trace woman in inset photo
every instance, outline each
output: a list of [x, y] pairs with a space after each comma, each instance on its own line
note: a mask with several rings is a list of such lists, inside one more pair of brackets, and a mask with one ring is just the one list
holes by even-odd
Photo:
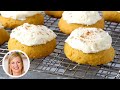
[[10, 55], [8, 63], [8, 70], [9, 74], [13, 75], [14, 76], [18, 76], [24, 73], [24, 67], [23, 60], [20, 54], [21, 53], [15, 52], [13, 53], [11, 54], [13, 55]]
[[9, 76], [16, 77], [22, 76], [28, 71], [30, 64], [30, 62], [27, 56], [24, 55], [24, 53], [15, 51], [11, 52], [10, 52], [4, 57], [2, 65], [4, 70]]

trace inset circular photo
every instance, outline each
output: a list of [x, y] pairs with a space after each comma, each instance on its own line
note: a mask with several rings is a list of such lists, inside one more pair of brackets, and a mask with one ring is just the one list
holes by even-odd
[[2, 65], [3, 69], [7, 75], [11, 76], [9, 77], [18, 78], [23, 76], [28, 72], [30, 65], [30, 61], [27, 55], [23, 52], [19, 50], [14, 50], [9, 52], [8, 52], [4, 57], [2, 61]]

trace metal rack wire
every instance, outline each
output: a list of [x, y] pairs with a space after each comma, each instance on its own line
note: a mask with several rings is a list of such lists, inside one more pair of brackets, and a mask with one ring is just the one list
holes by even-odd
[[[57, 24], [59, 20], [60, 19], [53, 18], [46, 15], [45, 18], [45, 25], [51, 29], [57, 34], [57, 44], [56, 48], [53, 53], [48, 56], [41, 59], [31, 60], [31, 63], [30, 70], [35, 71], [52, 74], [65, 76], [74, 78], [87, 79], [113, 79], [117, 78], [119, 79], [120, 60], [120, 25], [119, 23], [109, 22], [105, 22], [105, 30], [112, 36], [113, 42], [112, 44], [114, 48], [116, 51], [116, 55], [113, 61], [107, 64], [94, 67], [87, 65], [79, 65], [68, 60], [64, 54], [63, 50], [64, 44], [64, 42], [67, 37], [68, 36], [60, 32], [58, 27]], [[2, 59], [7, 52], [8, 52], [7, 47], [7, 43], [6, 43], [1, 46], [0, 47], [0, 60], [2, 60]]]

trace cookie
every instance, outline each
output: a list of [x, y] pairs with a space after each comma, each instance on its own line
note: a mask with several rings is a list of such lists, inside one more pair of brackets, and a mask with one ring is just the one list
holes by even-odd
[[111, 46], [112, 40], [111, 36], [106, 32], [101, 29], [93, 28], [79, 28], [75, 30], [74, 30], [69, 37], [65, 40], [64, 51], [65, 54], [68, 59], [79, 64], [87, 64], [93, 66], [101, 65], [102, 64], [106, 64], [112, 61], [113, 61], [115, 55], [115, 51], [113, 47]]
[[63, 11], [45, 11], [46, 14], [52, 17], [59, 18], [63, 17], [62, 16]]
[[[89, 27], [88, 28], [90, 27], [94, 27], [104, 29], [104, 19], [98, 14], [100, 13], [94, 12], [92, 12], [88, 11], [90, 12], [86, 11], [87, 12], [81, 11], [83, 12], [79, 11], [74, 12], [76, 11], [70, 12], [69, 10], [68, 12], [64, 11], [62, 18], [60, 19], [58, 23], [58, 27], [61, 29], [59, 30], [66, 34], [70, 34], [71, 32], [77, 28], [82, 27], [87, 27], [85, 28]], [[88, 14], [89, 12], [90, 14], [91, 15]], [[95, 14], [97, 13], [97, 15]]]
[[[3, 12], [3, 16], [1, 12], [0, 21], [5, 28], [11, 28], [12, 29], [25, 23], [33, 24], [37, 25], [41, 25], [44, 24], [44, 16], [40, 13], [35, 13], [35, 16], [33, 13], [31, 17], [31, 15], [27, 16], [25, 15], [27, 15], [31, 12], [29, 11], [28, 13], [24, 15], [23, 13], [23, 18], [21, 18], [22, 16], [22, 12], [21, 15], [19, 11], [19, 14], [15, 16], [13, 15], [10, 14], [9, 16], [9, 12], [7, 16], [5, 16], [7, 14], [5, 12], [5, 15], [4, 14]], [[20, 16], [18, 19], [17, 16]], [[10, 17], [14, 16], [13, 18]]]
[[103, 11], [103, 16], [105, 20], [105, 21], [118, 22], [119, 24], [120, 20], [120, 12], [118, 11]]
[[24, 52], [29, 56], [27, 57], [34, 59], [41, 58], [47, 56], [54, 51], [54, 50], [56, 46], [56, 40], [55, 39], [45, 44], [33, 46], [27, 46], [23, 44], [22, 44], [18, 41], [15, 39], [10, 39], [8, 43], [8, 47], [9, 51], [14, 50], [20, 50]]
[[0, 28], [0, 45], [1, 45], [9, 40], [9, 36], [10, 37], [8, 32], [3, 28]]
[[41, 25], [35, 25], [26, 23], [14, 29], [10, 35], [10, 40], [8, 42], [8, 49], [9, 51], [14, 50], [20, 50], [24, 52], [29, 56], [27, 57], [34, 59], [41, 58], [47, 56], [53, 52], [56, 46], [56, 35], [53, 31], [49, 29], [45, 26]]
[[96, 53], [88, 54], [84, 53], [81, 51], [75, 49], [70, 46], [69, 44], [65, 43], [64, 50], [64, 52], [67, 58], [69, 58], [69, 60], [72, 60], [70, 61], [75, 62], [79, 64], [84, 64], [88, 65], [86, 64], [94, 66], [104, 64], [106, 64], [114, 60], [113, 59], [113, 58], [115, 54], [115, 52], [112, 46], [110, 49], [106, 50]]
[[88, 25], [78, 24], [69, 24], [64, 20], [62, 19], [64, 18], [61, 18], [58, 24], [59, 29], [60, 27], [60, 31], [62, 31], [64, 33], [68, 35], [71, 34], [72, 31], [80, 27], [87, 27], [85, 28], [89, 27], [87, 28], [91, 27], [102, 28], [103, 30], [104, 26], [104, 19], [103, 18], [95, 24], [87, 26]]

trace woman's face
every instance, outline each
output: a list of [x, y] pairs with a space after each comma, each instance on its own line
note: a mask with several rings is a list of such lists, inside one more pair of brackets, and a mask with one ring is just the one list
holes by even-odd
[[20, 58], [18, 57], [16, 57], [12, 59], [10, 63], [10, 67], [14, 73], [20, 73], [22, 69], [22, 63]]

